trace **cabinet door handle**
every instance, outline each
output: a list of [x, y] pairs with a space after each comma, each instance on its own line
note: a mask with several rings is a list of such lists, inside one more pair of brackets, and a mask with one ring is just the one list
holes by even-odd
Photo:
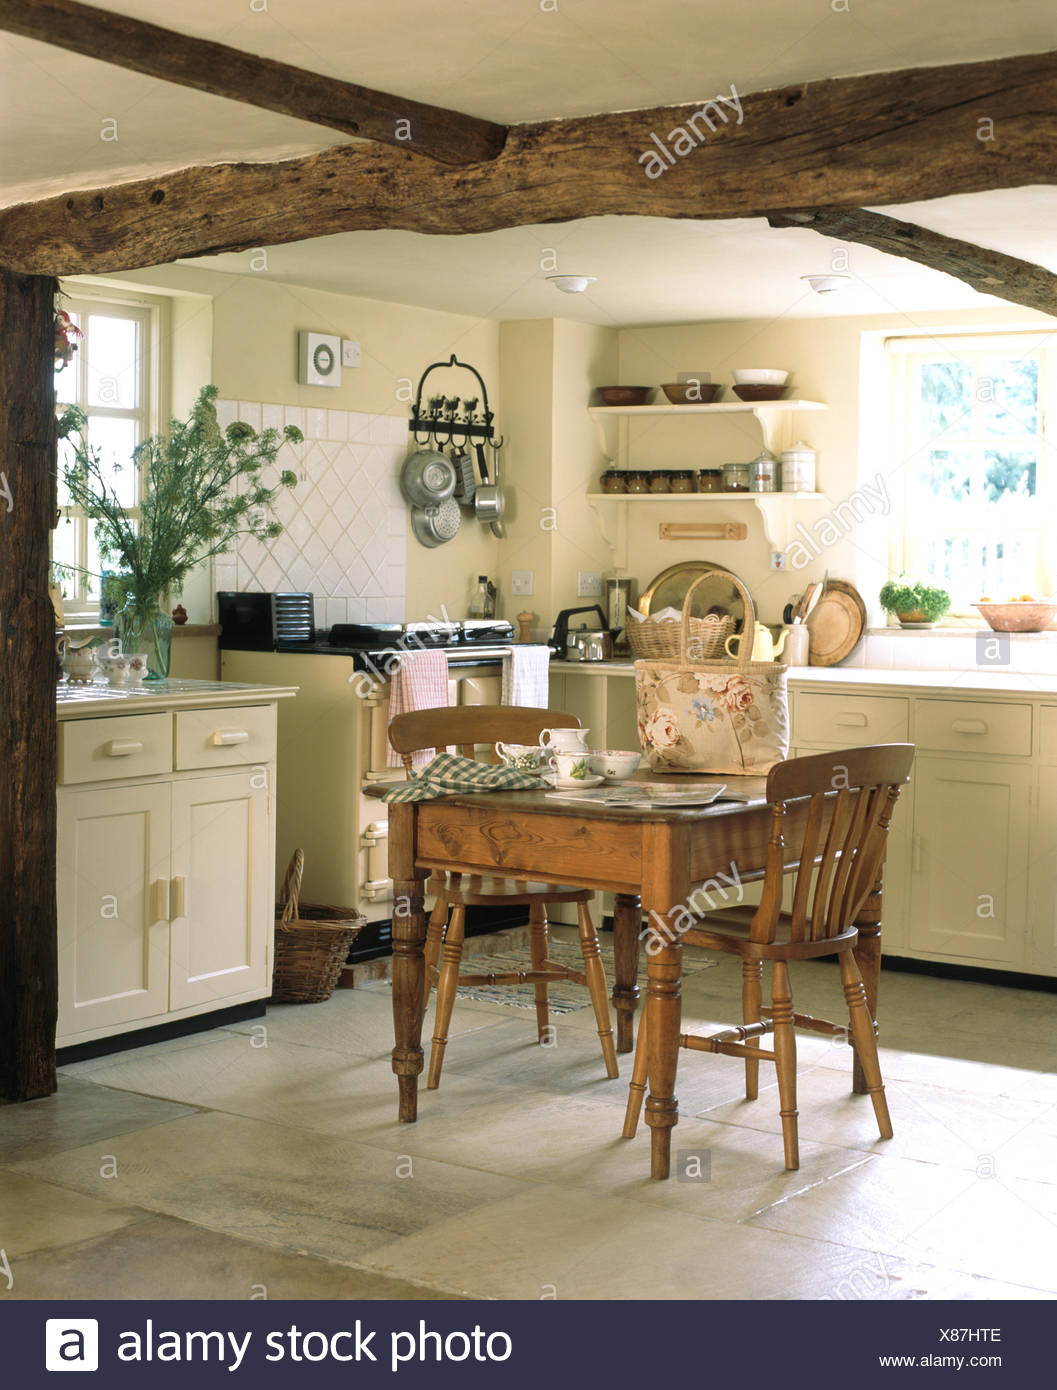
[[131, 740], [111, 740], [104, 745], [104, 754], [109, 757], [123, 757], [132, 755], [143, 751], [143, 741]]
[[922, 836], [918, 833], [914, 833], [912, 837], [912, 872], [917, 873], [921, 872], [922, 856]]
[[170, 885], [168, 879], [158, 879], [153, 882], [151, 894], [151, 922], [168, 920], [170, 915], [169, 906], [170, 895], [169, 891]]
[[182, 876], [174, 876], [171, 882], [169, 901], [169, 920], [186, 916], [186, 878]]
[[868, 723], [868, 718], [864, 713], [851, 711], [836, 715], [835, 722], [836, 726], [852, 727], [866, 727]]
[[971, 735], [985, 735], [988, 731], [988, 725], [986, 721], [977, 719], [956, 719], [952, 721], [951, 728], [953, 732]]
[[250, 736], [247, 730], [216, 730], [211, 737], [211, 742], [215, 747], [228, 746], [240, 744], [248, 741]]

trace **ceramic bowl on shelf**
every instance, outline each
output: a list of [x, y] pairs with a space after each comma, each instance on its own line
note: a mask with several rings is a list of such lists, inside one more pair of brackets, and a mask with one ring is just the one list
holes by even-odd
[[736, 384], [741, 385], [758, 385], [783, 386], [787, 384], [789, 375], [788, 371], [773, 369], [739, 369], [733, 371], [733, 377]]
[[745, 403], [775, 401], [780, 400], [785, 395], [786, 387], [779, 385], [755, 384], [735, 384], [732, 391]]
[[647, 404], [654, 388], [647, 386], [607, 386], [597, 388], [598, 397], [605, 406], [633, 406]]
[[695, 404], [709, 404], [716, 400], [722, 390], [722, 385], [698, 381], [685, 381], [673, 383], [663, 383], [661, 387], [669, 402], [676, 405]]
[[973, 605], [982, 615], [992, 630], [1006, 632], [1041, 632], [1049, 626], [1057, 615], [1057, 602], [1030, 599], [1002, 603], [982, 602]]

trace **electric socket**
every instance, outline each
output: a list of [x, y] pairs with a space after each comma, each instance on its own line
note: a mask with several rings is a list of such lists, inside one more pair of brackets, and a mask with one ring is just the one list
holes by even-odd
[[534, 571], [511, 571], [511, 594], [519, 596], [532, 596], [534, 592]]
[[342, 367], [357, 368], [361, 366], [361, 345], [357, 340], [342, 340], [341, 348]]
[[597, 571], [578, 571], [577, 597], [601, 597], [602, 591], [602, 573]]

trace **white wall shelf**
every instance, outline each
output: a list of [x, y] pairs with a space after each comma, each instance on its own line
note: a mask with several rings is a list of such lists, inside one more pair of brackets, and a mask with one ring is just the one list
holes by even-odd
[[627, 523], [630, 508], [667, 506], [672, 513], [681, 512], [685, 504], [710, 506], [732, 504], [754, 504], [762, 517], [765, 533], [773, 550], [784, 551], [793, 538], [794, 512], [800, 504], [825, 501], [825, 495], [817, 492], [779, 492], [767, 493], [735, 492], [731, 493], [690, 493], [642, 494], [588, 493], [586, 499], [596, 515], [603, 538], [614, 551], [615, 561], [621, 568], [627, 566]]
[[[776, 454], [793, 442], [791, 416], [797, 413], [825, 411], [828, 407], [823, 403], [800, 399], [791, 399], [767, 402], [724, 402], [706, 405], [683, 405], [659, 404], [630, 407], [589, 407], [588, 412], [595, 421], [602, 450], [610, 460], [626, 459], [628, 451], [628, 421], [638, 417], [721, 417], [725, 415], [752, 414], [759, 423], [765, 448]], [[615, 419], [618, 427], [617, 440], [613, 440], [612, 423]]]

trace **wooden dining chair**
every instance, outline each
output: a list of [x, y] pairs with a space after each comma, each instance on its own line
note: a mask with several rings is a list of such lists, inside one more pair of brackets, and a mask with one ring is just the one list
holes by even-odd
[[[426, 893], [437, 895], [426, 934], [426, 1001], [433, 986], [437, 986], [437, 1007], [427, 1083], [431, 1090], [439, 1085], [457, 986], [534, 984], [538, 1041], [546, 1043], [549, 1023], [548, 986], [565, 979], [589, 988], [608, 1078], [616, 1078], [618, 1071], [605, 977], [596, 930], [589, 910], [593, 890], [493, 876], [435, 871], [426, 884]], [[579, 728], [576, 716], [545, 709], [511, 706], [462, 706], [416, 711], [395, 716], [389, 724], [389, 737], [410, 776], [414, 751], [454, 745], [461, 756], [476, 757], [476, 745], [487, 745], [490, 753], [496, 742], [537, 744], [543, 728]], [[528, 910], [531, 970], [459, 974], [468, 906], [523, 906]], [[547, 907], [559, 903], [576, 903], [580, 944], [584, 965], [582, 973], [548, 958], [549, 929]]]
[[[776, 1063], [786, 1169], [799, 1168], [796, 1087], [796, 1027], [832, 1036], [851, 1036], [864, 1073], [881, 1138], [893, 1137], [878, 1057], [875, 1026], [854, 952], [858, 934], [854, 922], [882, 871], [891, 814], [912, 765], [914, 745], [890, 744], [809, 756], [779, 763], [768, 774], [767, 793], [772, 819], [760, 905], [717, 911], [680, 935], [683, 943], [741, 956], [743, 1024], [707, 1036], [681, 1035], [678, 1044], [685, 1049], [745, 1057], [747, 1100], [757, 1099], [760, 1060]], [[849, 1026], [794, 1012], [788, 965], [792, 961], [837, 955]], [[646, 1088], [649, 1044], [643, 1009], [626, 1112], [624, 1137], [634, 1137]], [[763, 961], [773, 962], [771, 1007], [762, 1006]], [[795, 875], [791, 911], [782, 911], [785, 875]], [[758, 1040], [773, 1033], [773, 1050], [763, 1050]]]

